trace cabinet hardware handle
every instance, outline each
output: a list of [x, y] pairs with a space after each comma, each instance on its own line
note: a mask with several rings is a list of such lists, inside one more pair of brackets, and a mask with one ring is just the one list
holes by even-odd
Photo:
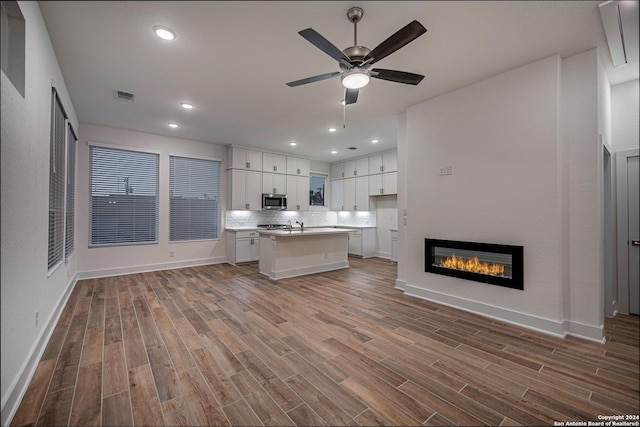
[[277, 194], [277, 188], [273, 188], [273, 193], [276, 194]]
[[357, 211], [357, 205], [354, 205], [354, 211]]
[[380, 190], [380, 194], [384, 194], [384, 192], [382, 188]]
[[245, 205], [245, 209], [248, 210], [249, 210], [250, 205], [247, 203]]
[[300, 210], [300, 205], [297, 205], [297, 210]]
[[380, 166], [380, 170], [381, 172], [384, 171], [384, 166], [382, 166], [384, 165]]
[[250, 168], [250, 162], [246, 162], [246, 168]]
[[341, 172], [341, 177], [344, 177], [344, 172]]
[[357, 176], [357, 170], [354, 170], [354, 176]]
[[277, 167], [275, 164], [273, 167], [274, 172], [275, 171], [277, 171]]
[[297, 174], [301, 174], [299, 167], [297, 170]]
[[341, 210], [344, 211], [344, 205], [341, 205]]

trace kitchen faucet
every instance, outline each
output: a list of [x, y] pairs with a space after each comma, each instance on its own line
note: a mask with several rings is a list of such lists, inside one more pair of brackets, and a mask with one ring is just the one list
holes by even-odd
[[300, 231], [303, 232], [304, 230], [304, 223], [300, 221], [296, 221], [296, 223], [300, 225], [301, 229]]

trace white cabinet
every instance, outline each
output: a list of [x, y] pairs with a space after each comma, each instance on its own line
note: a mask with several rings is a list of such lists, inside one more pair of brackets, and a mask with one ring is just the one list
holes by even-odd
[[270, 153], [262, 153], [262, 170], [265, 172], [273, 172], [282, 174], [286, 174], [286, 168], [287, 160], [286, 156]]
[[307, 159], [286, 156], [286, 160], [287, 166], [286, 165], [287, 171], [285, 172], [289, 175], [310, 176], [310, 161]]
[[344, 163], [337, 163], [331, 165], [331, 178], [332, 180], [345, 178], [344, 177]]
[[368, 161], [368, 174], [376, 174], [386, 172], [397, 172], [397, 151], [391, 151], [369, 156]]
[[279, 174], [269, 173], [263, 172], [262, 177], [262, 193], [283, 194], [287, 194], [287, 190], [286, 183], [287, 176], [283, 174]]
[[390, 172], [392, 173], [387, 173], [372, 175], [368, 176], [369, 182], [369, 186], [368, 190], [370, 196], [386, 195], [393, 194], [397, 194], [397, 172]]
[[339, 180], [335, 180], [331, 182], [332, 188], [332, 201], [331, 210], [357, 211], [367, 211], [370, 209], [369, 196], [369, 184], [367, 175], [362, 177], [350, 178]]
[[262, 210], [262, 173], [254, 171], [235, 169], [228, 170], [228, 189], [227, 193], [230, 197], [228, 204], [230, 210]]
[[330, 209], [333, 211], [344, 211], [344, 179], [338, 179], [331, 182], [331, 202]]
[[[376, 228], [364, 228], [360, 229], [355, 229], [349, 232], [349, 254], [366, 258], [375, 256], [376, 240]], [[349, 228], [348, 226], [338, 227], [339, 228]]]
[[369, 174], [369, 166], [368, 157], [359, 159], [347, 161], [343, 163], [343, 177], [348, 178], [360, 176], [364, 176]]
[[246, 149], [234, 147], [229, 147], [229, 162], [230, 168], [236, 169], [240, 169], [262, 171], [262, 152]]
[[309, 177], [301, 176], [287, 175], [287, 210], [294, 211], [305, 211], [309, 210]]
[[227, 230], [227, 244], [226, 248], [227, 254], [227, 262], [228, 262], [234, 265], [240, 263], [247, 262], [258, 261], [259, 257], [259, 236], [257, 231], [235, 231]]

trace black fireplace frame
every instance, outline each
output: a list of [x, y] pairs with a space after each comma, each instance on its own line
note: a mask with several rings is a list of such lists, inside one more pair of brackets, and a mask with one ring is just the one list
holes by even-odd
[[[523, 272], [523, 246], [518, 246], [488, 243], [434, 239], [430, 238], [425, 238], [425, 272], [444, 275], [469, 280], [501, 286], [520, 290], [524, 290]], [[512, 259], [512, 277], [501, 277], [484, 274], [452, 269], [434, 265], [433, 247], [443, 247], [453, 249], [498, 253], [511, 255]]]

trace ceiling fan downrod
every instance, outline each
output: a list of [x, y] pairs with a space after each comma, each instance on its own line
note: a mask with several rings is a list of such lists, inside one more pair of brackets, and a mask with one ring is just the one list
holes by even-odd
[[356, 7], [351, 7], [347, 12], [347, 16], [350, 22], [354, 23], [354, 46], [358, 46], [357, 41], [357, 24], [362, 18], [364, 13], [362, 8]]

